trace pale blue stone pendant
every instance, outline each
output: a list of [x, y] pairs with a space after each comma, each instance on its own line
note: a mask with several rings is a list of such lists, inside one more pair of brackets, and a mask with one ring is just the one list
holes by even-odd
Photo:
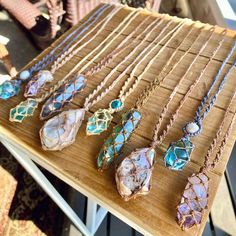
[[164, 158], [165, 166], [170, 169], [178, 171], [183, 170], [187, 163], [189, 162], [191, 153], [194, 148], [194, 146], [188, 137], [184, 137], [182, 138], [176, 142], [172, 142], [166, 152]]
[[123, 101], [122, 103], [121, 99], [114, 99], [116, 100], [112, 100], [109, 105], [109, 109], [100, 109], [93, 114], [88, 120], [86, 130], [87, 135], [98, 135], [107, 130], [113, 118], [112, 114], [117, 111], [121, 110], [123, 107]]

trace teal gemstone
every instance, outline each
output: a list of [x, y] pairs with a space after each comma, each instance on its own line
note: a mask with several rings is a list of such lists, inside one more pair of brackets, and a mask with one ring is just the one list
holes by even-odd
[[115, 99], [117, 100], [113, 100], [110, 104], [110, 107], [115, 110], [116, 110], [120, 109], [123, 105], [122, 101], [119, 99]]
[[136, 128], [138, 124], [141, 119], [141, 115], [138, 111], [134, 110], [131, 110], [122, 117], [122, 119], [119, 124], [115, 127], [114, 128], [112, 133], [104, 143], [104, 144], [97, 158], [97, 164], [99, 169], [104, 169], [108, 167], [120, 153], [123, 147], [130, 137], [132, 133]]
[[190, 156], [194, 146], [189, 139], [190, 138], [183, 138], [175, 142], [173, 142], [169, 147], [164, 157], [165, 165], [167, 167], [172, 170], [183, 170], [186, 165], [190, 159]]
[[0, 98], [4, 100], [7, 100], [12, 97], [17, 95], [19, 93], [20, 89], [21, 81], [17, 80], [9, 80], [11, 81], [6, 81], [2, 84], [0, 86]]

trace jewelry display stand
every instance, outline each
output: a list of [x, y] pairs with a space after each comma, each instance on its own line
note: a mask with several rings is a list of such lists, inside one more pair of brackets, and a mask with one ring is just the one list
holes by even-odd
[[[103, 172], [98, 172], [96, 164], [96, 158], [104, 141], [109, 135], [113, 127], [120, 118], [119, 112], [114, 115], [113, 123], [107, 132], [97, 136], [86, 136], [86, 121], [82, 126], [73, 145], [57, 152], [44, 151], [41, 147], [39, 135], [39, 130], [43, 123], [39, 119], [40, 109], [36, 111], [33, 117], [27, 118], [22, 124], [9, 122], [9, 110], [24, 99], [22, 90], [19, 96], [11, 98], [8, 102], [0, 101], [1, 112], [0, 119], [0, 140], [19, 162], [32, 176], [65, 213], [84, 235], [94, 235], [102, 220], [108, 211], [144, 235], [189, 235], [193, 236], [202, 234], [218, 187], [234, 144], [236, 136], [236, 127], [228, 139], [227, 144], [220, 163], [209, 176], [211, 180], [210, 185], [209, 206], [199, 227], [195, 227], [187, 231], [182, 231], [175, 220], [176, 209], [188, 178], [192, 173], [197, 172], [202, 165], [209, 146], [214, 138], [229, 102], [236, 88], [236, 68], [234, 68], [215, 104], [203, 124], [203, 130], [201, 134], [192, 140], [196, 147], [191, 156], [191, 160], [183, 171], [174, 172], [166, 169], [163, 160], [164, 152], [171, 141], [179, 139], [182, 135], [181, 127], [188, 121], [192, 119], [201, 99], [209, 88], [212, 80], [230, 50], [236, 35], [234, 31], [228, 30], [225, 36], [225, 40], [218, 52], [213, 59], [194, 92], [187, 100], [183, 106], [173, 127], [157, 152], [157, 162], [152, 179], [152, 191], [146, 197], [139, 197], [128, 202], [123, 201], [117, 191], [114, 176], [114, 166]], [[206, 26], [201, 36], [180, 64], [164, 81], [156, 90], [142, 109], [143, 118], [138, 128], [133, 134], [130, 140], [125, 146], [122, 154], [117, 160], [121, 160], [135, 149], [147, 146], [152, 138], [152, 130], [157, 118], [176, 84], [184, 73], [208, 35], [208, 26], [196, 21], [192, 35], [196, 37], [201, 27]], [[35, 162], [83, 194], [88, 197], [87, 216], [87, 221], [85, 225], [54, 188], [34, 163]], [[132, 108], [141, 91], [156, 77], [165, 63], [188, 32], [188, 27], [184, 26], [177, 39], [173, 40], [166, 48], [143, 78], [132, 95], [126, 101], [126, 109]], [[213, 38], [209, 42], [206, 48], [196, 61], [187, 78], [178, 91], [169, 109], [169, 113], [178, 106], [178, 102], [182, 98], [201, 70], [208, 61], [221, 36], [222, 28], [216, 26]], [[72, 69], [76, 61], [80, 60], [102, 41], [119, 22], [123, 16], [134, 9], [125, 6], [111, 21], [101, 34], [78, 53], [74, 59], [62, 67], [55, 75], [56, 82], [62, 78]], [[121, 54], [110, 63], [105, 69], [89, 78], [87, 88], [73, 100], [69, 107], [75, 108], [82, 105], [83, 100], [95, 88], [120, 60]], [[123, 40], [146, 17], [151, 14], [153, 18], [159, 18], [160, 14], [142, 10], [140, 17], [133, 21], [124, 33], [110, 47], [107, 51], [112, 51], [119, 41]], [[120, 88], [118, 84], [114, 91], [92, 107], [85, 117], [85, 121], [96, 111], [100, 108], [106, 108], [111, 100], [116, 98]], [[74, 30], [92, 14], [92, 12], [77, 25], [56, 41], [29, 64], [26, 68], [44, 56], [68, 34]], [[177, 57], [181, 57], [193, 42], [190, 36], [178, 50]], [[136, 76], [143, 71], [149, 59], [148, 58], [141, 64]], [[236, 54], [235, 52], [223, 71], [223, 75], [233, 62]], [[173, 21], [180, 22], [183, 20], [175, 17]], [[99, 62], [104, 55], [100, 56], [95, 63]], [[128, 66], [130, 62], [126, 60], [124, 67]], [[116, 76], [123, 72], [120, 68]], [[97, 203], [101, 206], [97, 212]], [[173, 17], [166, 16], [166, 20]], [[146, 41], [146, 46], [151, 42]], [[163, 48], [163, 43], [158, 46]], [[226, 125], [230, 124], [228, 119]]]

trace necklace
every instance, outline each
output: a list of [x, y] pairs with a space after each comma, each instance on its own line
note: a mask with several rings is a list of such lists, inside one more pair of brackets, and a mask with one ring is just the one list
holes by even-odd
[[[89, 108], [102, 99], [108, 92], [112, 90], [122, 77], [125, 73], [124, 70], [122, 74], [115, 79], [113, 81], [104, 91], [100, 93], [100, 90], [108, 83], [111, 76], [116, 72], [117, 68], [134, 55], [137, 50], [137, 46], [136, 49], [131, 51], [122, 61], [117, 64], [103, 80], [91, 94], [89, 94], [85, 100], [83, 108], [65, 111], [47, 121], [41, 129], [40, 132], [41, 141], [43, 149], [48, 150], [61, 150], [66, 147], [72, 144], [75, 140], [76, 135], [83, 120], [84, 119], [85, 111], [89, 110]], [[144, 43], [146, 39], [146, 36], [140, 42], [140, 44]], [[179, 23], [172, 31], [172, 33], [179, 27]], [[159, 24], [157, 24], [156, 27], [152, 28], [153, 32]], [[61, 92], [59, 97], [64, 97]], [[148, 26], [147, 29], [147, 33], [149, 29]], [[161, 30], [163, 30], [167, 27], [165, 27]], [[158, 21], [158, 19], [154, 22]]]
[[[203, 218], [204, 212], [208, 205], [209, 189], [209, 183], [210, 179], [206, 173], [212, 171], [221, 160], [221, 156], [223, 152], [227, 142], [227, 140], [232, 131], [236, 116], [236, 112], [234, 112], [228, 127], [226, 131], [224, 136], [221, 139], [222, 133], [222, 131], [225, 126], [226, 119], [230, 116], [230, 109], [236, 96], [236, 92], [235, 92], [225, 113], [224, 117], [216, 135], [211, 144], [206, 154], [204, 164], [200, 171], [191, 175], [188, 179], [187, 184], [181, 197], [181, 201], [177, 207], [177, 222], [182, 229], [185, 230], [193, 227], [200, 224]], [[220, 142], [220, 138], [221, 142], [216, 152], [215, 157], [210, 163], [210, 158], [213, 153], [214, 149], [217, 147], [217, 143]]]
[[[98, 155], [97, 160], [97, 165], [100, 170], [108, 168], [109, 166], [120, 153], [124, 145], [128, 140], [135, 129], [137, 128], [138, 124], [142, 117], [139, 111], [142, 106], [146, 103], [148, 99], [168, 74], [170, 74], [180, 63], [183, 59], [189, 52], [192, 47], [190, 46], [186, 52], [181, 56], [179, 60], [175, 62], [170, 71], [166, 74], [167, 67], [172, 61], [178, 50], [181, 46], [181, 43], [175, 51], [171, 56], [159, 75], [145, 88], [136, 102], [135, 109], [132, 109], [125, 114], [122, 119], [118, 125], [114, 127], [113, 131], [109, 137], [105, 141]], [[211, 30], [211, 34], [205, 44], [196, 56], [200, 55], [206, 46], [213, 33], [213, 27]], [[200, 37], [200, 33], [195, 39], [194, 42]], [[191, 32], [186, 35], [188, 36]], [[193, 63], [189, 66], [191, 67]]]
[[[6, 81], [2, 84], [0, 86], [0, 99], [2, 99], [6, 100], [12, 97], [17, 95], [20, 91], [20, 89], [22, 81], [28, 81], [34, 72], [36, 72], [46, 67], [50, 64], [58, 57], [67, 50], [70, 45], [74, 42], [86, 31], [93, 25], [106, 10], [110, 8], [110, 6], [106, 5], [104, 5], [101, 7], [82, 24], [81, 25], [78, 29], [69, 34], [54, 48], [45, 56], [35, 64], [28, 69], [23, 71], [19, 74], [19, 79], [14, 79]], [[63, 46], [64, 46], [62, 50], [60, 52], [56, 53], [58, 49], [62, 47]]]
[[235, 42], [229, 53], [223, 62], [214, 79], [207, 93], [203, 98], [201, 102], [196, 111], [195, 116], [193, 121], [187, 123], [183, 128], [184, 136], [180, 140], [171, 143], [165, 154], [164, 159], [166, 167], [172, 170], [183, 170], [186, 165], [190, 160], [191, 153], [195, 146], [191, 143], [190, 137], [194, 137], [200, 134], [202, 129], [202, 123], [204, 119], [207, 115], [213, 106], [219, 94], [223, 88], [228, 76], [233, 68], [236, 64], [236, 58], [233, 64], [227, 72], [221, 82], [215, 94], [211, 95], [212, 90], [214, 86], [219, 79], [225, 66], [232, 55], [236, 48], [236, 42]]
[[[67, 50], [58, 57], [51, 66], [50, 70], [40, 70], [38, 74], [33, 77], [27, 85], [26, 88], [24, 95], [26, 97], [33, 97], [37, 96], [40, 91], [48, 82], [52, 82], [54, 78], [53, 77], [56, 71], [66, 64], [69, 61], [83, 48], [85, 47], [97, 37], [104, 29], [110, 21], [120, 9], [122, 7], [118, 7], [113, 9], [110, 14], [109, 14], [94, 27], [90, 32], [89, 30], [89, 35], [92, 35], [87, 42], [76, 48], [76, 46], [80, 44], [84, 39], [88, 37], [87, 33], [86, 35], [85, 35], [81, 38]], [[126, 17], [124, 19], [121, 23], [122, 26], [126, 20], [130, 18], [133, 15], [137, 14], [139, 12], [133, 12]], [[100, 29], [96, 32], [97, 28], [99, 28]]]
[[[25, 117], [32, 116], [39, 103], [42, 102], [50, 96], [53, 92], [57, 90], [63, 85], [68, 88], [71, 94], [73, 94], [77, 93], [83, 89], [86, 85], [86, 81], [84, 77], [79, 76], [75, 76], [75, 78], [67, 84], [65, 82], [68, 77], [85, 61], [87, 60], [89, 56], [93, 54], [100, 46], [99, 44], [96, 48], [91, 51], [91, 52], [75, 65], [73, 69], [61, 80], [56, 84], [53, 86], [51, 86], [49, 90], [42, 94], [42, 96], [38, 98], [32, 99], [33, 98], [28, 98], [27, 100], [22, 102], [16, 106], [17, 107], [11, 109], [10, 114], [10, 121], [15, 122], [21, 122], [23, 121]], [[95, 35], [98, 35], [104, 28], [108, 23], [110, 18], [122, 7], [118, 7], [120, 8], [114, 10], [108, 17], [105, 22], [105, 25], [104, 25], [97, 31]], [[95, 59], [104, 51], [102, 50], [93, 58], [94, 59], [85, 64], [83, 68], [92, 64]], [[95, 66], [96, 70], [95, 71], [92, 67], [91, 71], [96, 72], [102, 69], [105, 65], [102, 64], [98, 67]], [[119, 24], [117, 29], [121, 28], [121, 26], [127, 22], [127, 17]], [[135, 11], [135, 12], [131, 14], [133, 20], [134, 15], [135, 15], [140, 11]], [[110, 37], [111, 35], [107, 36], [102, 43], [106, 42]], [[105, 48], [109, 46], [113, 41], [114, 40], [110, 40], [108, 44], [107, 44]], [[112, 39], [115, 39], [124, 31], [120, 31], [117, 36]], [[88, 41], [90, 41], [94, 38], [92, 38]], [[73, 88], [73, 91], [70, 90]], [[70, 55], [67, 57], [71, 57]], [[66, 95], [65, 97], [62, 98], [66, 98]]]
[[[185, 24], [179, 24], [169, 32], [166, 36], [162, 38], [158, 44], [160, 36], [166, 32], [162, 31], [159, 35], [157, 39], [147, 46], [133, 62], [125, 69], [121, 75], [126, 74], [127, 71], [136, 63], [136, 65], [123, 85], [120, 91], [118, 98], [111, 101], [108, 109], [100, 109], [94, 113], [95, 114], [88, 119], [86, 133], [87, 131], [87, 135], [98, 135], [104, 131], [108, 128], [112, 120], [112, 114], [123, 109], [126, 98], [134, 91], [145, 74], [153, 63], [153, 61], [162, 53], [165, 48], [165, 46], [161, 48], [149, 62], [144, 71], [134, 80], [137, 69], [140, 65], [157, 47], [151, 47], [157, 42], [156, 46], [164, 42], [166, 38], [170, 35], [176, 30], [173, 36], [178, 34], [184, 25]], [[170, 23], [166, 25], [167, 29], [172, 22], [168, 22]], [[167, 45], [172, 38], [170, 38], [165, 45]], [[147, 38], [149, 37], [149, 34], [146, 34]], [[136, 62], [140, 59], [142, 59], [138, 63]], [[131, 86], [132, 79], [134, 81]]]
[[[219, 42], [217, 47], [214, 51], [212, 56], [208, 62], [201, 71], [200, 75], [190, 87], [188, 91], [180, 102], [178, 107], [175, 112], [172, 116], [164, 131], [158, 136], [158, 131], [161, 125], [161, 121], [162, 121], [168, 109], [169, 103], [173, 97], [173, 91], [167, 104], [163, 109], [158, 122], [155, 127], [154, 133], [153, 140], [151, 147], [141, 149], [136, 151], [132, 153], [122, 161], [116, 172], [116, 176], [117, 188], [121, 196], [126, 200], [136, 197], [137, 195], [141, 195], [149, 193], [151, 185], [151, 181], [152, 173], [154, 166], [154, 159], [156, 155], [155, 148], [162, 143], [168, 132], [172, 126], [178, 115], [179, 111], [188, 97], [191, 93], [201, 78], [220, 47], [222, 45], [224, 38], [222, 38]], [[134, 185], [129, 184], [130, 188], [128, 193], [126, 186], [128, 181]], [[128, 171], [126, 167], [132, 164], [132, 169], [130, 166]], [[226, 30], [221, 33], [225, 36]], [[231, 71], [231, 67], [227, 73], [227, 74]], [[136, 173], [132, 175], [131, 173]]]

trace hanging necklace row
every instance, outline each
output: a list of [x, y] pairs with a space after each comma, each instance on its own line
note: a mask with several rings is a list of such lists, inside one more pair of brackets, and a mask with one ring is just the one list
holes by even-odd
[[[100, 90], [105, 87], [105, 86], [111, 77], [119, 67], [121, 65], [135, 54], [138, 49], [137, 46], [134, 50], [130, 51], [128, 55], [119, 63], [110, 72], [96, 88], [85, 100], [83, 108], [73, 110], [69, 110], [62, 113], [54, 117], [46, 122], [40, 131], [40, 135], [43, 148], [47, 150], [60, 150], [74, 142], [77, 133], [82, 121], [84, 118], [85, 111], [102, 99], [106, 94], [112, 90], [119, 81], [131, 67], [133, 65], [140, 59], [144, 60], [146, 57], [142, 59], [143, 53], [138, 57], [116, 78], [112, 82], [104, 91], [100, 93]], [[160, 43], [163, 42], [180, 27], [181, 27], [182, 23], [177, 24], [174, 28], [167, 33], [167, 35], [165, 31], [173, 21], [171, 20], [163, 27], [161, 31], [148, 48], [152, 51], [157, 48]], [[146, 41], [147, 37], [156, 29], [163, 20], [162, 18], [158, 24], [156, 19], [153, 23], [153, 25], [157, 24], [140, 42], [140, 44]], [[50, 104], [47, 103], [46, 104], [49, 108], [51, 103], [52, 105], [55, 99], [51, 99]], [[160, 37], [165, 34], [166, 35], [159, 41]], [[127, 83], [125, 82], [123, 86], [127, 86]], [[126, 81], [130, 81], [130, 77], [126, 80]], [[70, 119], [71, 116], [74, 119]], [[71, 121], [70, 124], [67, 122]], [[152, 23], [150, 27], [152, 27]], [[146, 29], [149, 30], [149, 28]], [[159, 53], [156, 54], [159, 55]]]

